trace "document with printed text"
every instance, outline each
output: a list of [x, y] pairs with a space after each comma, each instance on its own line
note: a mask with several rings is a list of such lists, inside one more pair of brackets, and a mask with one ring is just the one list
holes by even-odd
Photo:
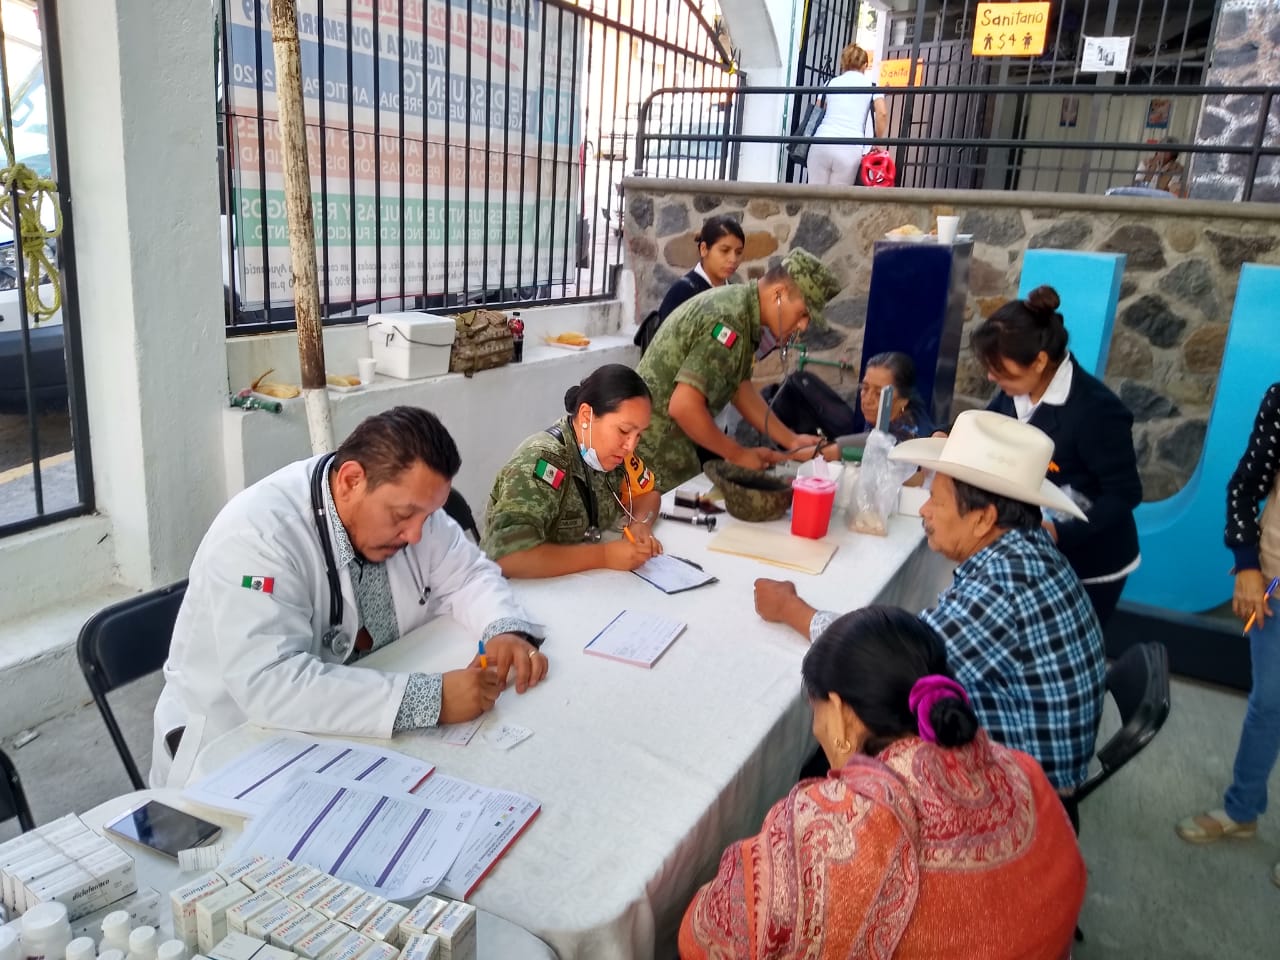
[[517, 793], [489, 788], [438, 773], [431, 776], [414, 795], [430, 803], [478, 808], [477, 823], [437, 891], [455, 899], [467, 899], [499, 859], [529, 825], [541, 809], [540, 802]]
[[184, 790], [185, 795], [196, 802], [215, 808], [252, 816], [263, 814], [288, 790], [300, 775], [317, 774], [354, 781], [392, 795], [410, 792], [432, 772], [435, 765], [394, 751], [347, 741], [323, 741], [297, 734], [281, 734], [263, 742]]
[[237, 844], [232, 856], [254, 853], [287, 859], [313, 867], [392, 900], [416, 899], [437, 888], [449, 871], [477, 823], [481, 811], [478, 804], [451, 805], [441, 799], [386, 792], [350, 781], [307, 775], [296, 779], [264, 815], [254, 818]]

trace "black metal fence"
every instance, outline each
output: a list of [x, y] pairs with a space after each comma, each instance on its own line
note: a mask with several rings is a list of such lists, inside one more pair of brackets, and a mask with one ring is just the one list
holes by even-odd
[[[301, 0], [299, 19], [323, 315], [326, 322], [358, 322], [374, 311], [447, 308], [480, 302], [497, 306], [609, 298], [622, 257], [620, 181], [634, 155], [639, 107], [654, 89], [669, 86], [736, 88], [737, 79], [714, 0]], [[221, 6], [219, 112], [223, 178], [224, 270], [229, 334], [291, 327], [293, 317], [269, 19], [264, 0], [224, 0]], [[718, 153], [719, 138], [710, 136], [690, 150], [681, 148], [645, 159], [653, 175], [727, 176], [732, 156]], [[719, 135], [732, 132], [723, 96], [695, 94], [671, 105], [658, 122], [673, 130]]]
[[[18, 210], [25, 200], [14, 175], [3, 199], [6, 223], [0, 225], [0, 537], [91, 511], [94, 505], [74, 269], [72, 224], [63, 123], [63, 104], [56, 5], [53, 0], [41, 0], [26, 8], [11, 4], [0, 11], [0, 104], [5, 142], [10, 148], [0, 161], [13, 172], [21, 165], [62, 187], [48, 202], [29, 201], [30, 217], [49, 228], [55, 223], [55, 204], [62, 214], [62, 235], [44, 248], [57, 270], [62, 305], [55, 315], [36, 321], [26, 303], [29, 269], [18, 251], [10, 224], [21, 222]], [[38, 282], [35, 292], [43, 304], [54, 304], [54, 283]]]
[[1174, 141], [1156, 144], [1124, 137], [1124, 130], [1104, 123], [1091, 137], [1066, 141], [1022, 129], [1021, 136], [969, 136], [952, 132], [914, 131], [900, 133], [892, 119], [888, 138], [863, 137], [821, 138], [792, 135], [719, 134], [712, 146], [707, 135], [668, 132], [654, 127], [649, 118], [664, 100], [685, 98], [696, 94], [730, 97], [728, 126], [735, 126], [744, 100], [751, 95], [801, 97], [866, 94], [852, 89], [832, 91], [823, 86], [656, 90], [641, 112], [634, 175], [645, 175], [646, 158], [676, 149], [730, 154], [744, 144], [837, 143], [862, 148], [875, 144], [887, 146], [896, 157], [896, 183], [900, 186], [1034, 190], [1099, 194], [1135, 186], [1153, 152], [1167, 151], [1236, 168], [1243, 184], [1243, 201], [1253, 199], [1261, 168], [1280, 156], [1280, 145], [1267, 141], [1267, 131], [1280, 125], [1280, 86], [1199, 86], [1192, 89], [1180, 85], [1077, 86], [1070, 88], [956, 84], [940, 86], [876, 88], [887, 100], [891, 119], [909, 110], [908, 101], [931, 97], [964, 98], [979, 115], [1009, 97], [1016, 97], [1023, 112], [1044, 114], [1064, 110], [1064, 99], [1073, 98], [1072, 110], [1091, 116], [1132, 114], [1131, 102], [1146, 110], [1154, 99], [1174, 104], [1211, 97], [1256, 98], [1257, 114], [1241, 131], [1236, 143], [1214, 144]]

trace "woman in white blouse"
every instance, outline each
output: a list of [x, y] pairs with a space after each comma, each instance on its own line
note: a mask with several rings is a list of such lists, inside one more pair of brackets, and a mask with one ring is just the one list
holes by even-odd
[[[821, 138], [886, 137], [888, 130], [888, 112], [883, 95], [877, 91], [873, 78], [868, 72], [872, 55], [855, 43], [851, 43], [842, 50], [840, 61], [841, 72], [827, 84], [829, 90], [853, 89], [858, 92], [828, 94], [825, 98], [825, 115], [814, 136]], [[863, 155], [871, 149], [871, 145], [814, 142], [810, 149], [807, 163], [809, 182], [813, 184], [860, 184], [860, 171]]]

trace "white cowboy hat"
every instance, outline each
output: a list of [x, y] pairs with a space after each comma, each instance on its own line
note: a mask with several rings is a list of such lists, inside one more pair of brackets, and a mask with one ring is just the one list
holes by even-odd
[[947, 438], [924, 438], [905, 441], [892, 449], [888, 458], [932, 470], [986, 491], [1030, 504], [1047, 507], [1083, 520], [1088, 520], [1078, 505], [1054, 483], [1046, 478], [1054, 450], [1053, 439], [1035, 426], [993, 411], [973, 410], [959, 414]]

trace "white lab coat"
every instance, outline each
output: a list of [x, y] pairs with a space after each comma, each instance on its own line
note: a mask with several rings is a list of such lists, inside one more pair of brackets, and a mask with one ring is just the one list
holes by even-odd
[[[166, 683], [155, 710], [151, 785], [168, 785], [171, 771], [182, 780], [200, 747], [244, 722], [304, 732], [389, 739], [409, 675], [349, 665], [322, 641], [330, 626], [330, 602], [325, 560], [315, 528], [310, 499], [310, 476], [319, 457], [291, 464], [238, 494], [221, 510], [197, 549], [164, 671]], [[439, 615], [449, 614], [480, 639], [486, 628], [500, 620], [517, 619], [536, 637], [542, 630], [530, 622], [497, 568], [441, 509], [427, 518], [421, 540], [385, 561], [401, 636]], [[353, 638], [360, 625], [351, 578], [345, 568], [339, 570], [343, 603], [342, 631]], [[186, 726], [177, 757], [171, 762], [164, 740], [167, 732]], [[271, 593], [244, 588], [244, 577], [272, 577]], [[428, 588], [425, 604], [413, 577]], [[330, 524], [330, 543], [337, 543]]]

